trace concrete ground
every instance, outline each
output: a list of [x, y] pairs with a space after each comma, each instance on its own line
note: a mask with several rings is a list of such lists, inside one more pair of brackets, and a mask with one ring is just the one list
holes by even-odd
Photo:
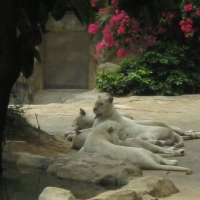
[[[145, 119], [160, 120], [172, 125], [188, 130], [192, 129], [195, 130], [200, 131], [200, 95], [184, 95], [182, 96], [173, 97], [155, 96], [131, 96], [114, 99], [114, 103], [119, 110], [131, 115], [136, 119]], [[64, 95], [60, 93], [59, 99], [55, 92], [51, 92], [45, 91], [44, 97], [41, 92], [38, 99], [37, 97], [37, 105], [25, 106], [26, 111], [26, 115], [31, 123], [36, 126], [38, 126], [35, 115], [37, 115], [41, 129], [52, 135], [59, 135], [64, 137], [65, 132], [68, 132], [74, 130], [71, 126], [74, 118], [79, 113], [79, 109], [81, 108], [92, 111], [92, 108], [99, 94], [98, 92], [94, 91], [84, 92], [86, 91], [76, 91], [69, 93], [65, 91]], [[193, 170], [194, 174], [190, 175], [186, 175], [181, 172], [151, 171], [143, 171], [144, 176], [147, 175], [160, 175], [173, 181], [174, 183], [180, 191], [180, 193], [164, 199], [169, 200], [196, 200], [200, 199], [200, 140], [191, 140], [185, 142], [186, 157], [177, 157], [178, 165], [190, 168]], [[47, 98], [49, 104], [44, 104], [46, 100]]]

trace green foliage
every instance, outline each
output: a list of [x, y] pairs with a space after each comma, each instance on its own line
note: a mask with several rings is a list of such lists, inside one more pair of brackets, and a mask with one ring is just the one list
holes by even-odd
[[121, 68], [114, 73], [104, 72], [97, 78], [97, 88], [105, 92], [121, 95], [130, 93], [142, 95], [176, 95], [196, 93], [200, 93], [200, 60], [198, 54], [200, 50], [193, 50], [193, 52], [189, 51], [187, 47], [181, 47], [175, 44], [162, 44], [145, 53], [142, 57], [135, 60], [130, 60], [124, 61], [120, 64]]
[[133, 16], [137, 18], [140, 17], [141, 19], [141, 17], [145, 18], [146, 21], [151, 21], [151, 23], [156, 24], [158, 23], [159, 19], [159, 15], [160, 11], [163, 11], [176, 9], [181, 8], [185, 1], [185, 0], [142, 0], [118, 0], [119, 4], [119, 8], [120, 10], [124, 10], [131, 16]]
[[6, 120], [5, 131], [5, 136], [7, 137], [20, 135], [23, 133], [21, 132], [24, 128], [32, 126], [28, 123], [28, 122], [26, 118], [23, 116], [24, 112], [21, 108], [21, 106], [12, 106], [8, 108]]

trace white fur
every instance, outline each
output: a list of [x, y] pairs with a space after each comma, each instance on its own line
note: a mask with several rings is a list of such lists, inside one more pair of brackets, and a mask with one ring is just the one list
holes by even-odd
[[176, 165], [178, 161], [174, 160], [168, 160], [162, 157], [144, 149], [140, 148], [126, 147], [117, 145], [119, 141], [119, 139], [122, 135], [121, 136], [122, 129], [125, 135], [127, 131], [119, 124], [115, 122], [109, 120], [102, 123], [95, 127], [87, 136], [86, 140], [84, 144], [84, 148], [81, 149], [81, 152], [99, 153], [103, 155], [109, 155], [112, 159], [123, 160], [132, 164], [142, 169], [162, 170], [173, 171], [182, 171], [188, 173], [186, 174], [191, 174], [192, 172], [190, 169], [181, 167], [173, 166], [166, 166], [169, 165]]
[[160, 141], [164, 141], [162, 142], [165, 145], [171, 145], [175, 144], [176, 147], [179, 147], [184, 146], [183, 139], [176, 133], [170, 129], [168, 128], [156, 126], [146, 126], [135, 123], [134, 121], [126, 118], [123, 118], [114, 107], [113, 102], [113, 97], [109, 96], [111, 97], [105, 98], [103, 98], [99, 97], [95, 104], [94, 109], [93, 107], [94, 112], [96, 115], [96, 119], [94, 123], [93, 128], [97, 126], [99, 124], [108, 120], [111, 120], [119, 123], [126, 129], [129, 134], [128, 138], [135, 138], [145, 140], [154, 144], [156, 144]]

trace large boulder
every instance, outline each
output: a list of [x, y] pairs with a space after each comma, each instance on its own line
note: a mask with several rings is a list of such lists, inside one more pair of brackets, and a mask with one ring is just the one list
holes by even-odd
[[142, 200], [142, 198], [138, 197], [138, 196], [134, 190], [123, 190], [125, 191], [119, 190], [115, 190], [117, 191], [109, 191], [101, 194], [95, 197], [90, 199], [91, 200]]
[[145, 176], [147, 177], [142, 177], [135, 180], [130, 181], [127, 185], [121, 188], [123, 190], [135, 189], [133, 190], [136, 191], [137, 194], [141, 196], [145, 194], [148, 194], [154, 197], [166, 197], [172, 195], [170, 194], [175, 194], [179, 192], [179, 191], [173, 183], [173, 182], [167, 179], [162, 178], [164, 177], [154, 176]]
[[143, 177], [135, 179], [131, 181], [125, 186], [118, 190], [105, 192], [97, 196], [90, 199], [91, 200], [117, 200], [121, 199], [126, 200], [156, 200], [159, 198], [166, 197], [179, 192], [179, 191], [172, 182], [172, 181], [156, 176], [146, 176], [148, 177]]
[[125, 184], [129, 182], [129, 181], [138, 177], [142, 176], [142, 172], [138, 168], [133, 165], [126, 163], [121, 162], [123, 161], [114, 160], [108, 156], [103, 156], [99, 154], [91, 153], [77, 153], [79, 154], [71, 153], [73, 154], [60, 155], [54, 160], [53, 164], [50, 165], [47, 171], [50, 173], [57, 175], [57, 177], [68, 180], [97, 183], [104, 183]]
[[20, 155], [18, 154], [20, 153], [3, 153], [3, 161], [6, 162], [14, 164], [16, 164], [17, 161]]
[[105, 62], [107, 63], [102, 63], [96, 67], [98, 68], [96, 70], [97, 75], [100, 73], [98, 72], [106, 71], [111, 73], [115, 71], [120, 68], [120, 66], [110, 62]]
[[40, 195], [38, 200], [76, 200], [76, 198], [72, 195], [70, 191], [59, 188], [53, 187], [48, 187], [43, 190], [43, 191]]
[[18, 154], [18, 158], [16, 162], [17, 166], [24, 167], [29, 167], [39, 169], [47, 169], [49, 165], [53, 162], [53, 159], [42, 156], [30, 154], [28, 153], [16, 153]]

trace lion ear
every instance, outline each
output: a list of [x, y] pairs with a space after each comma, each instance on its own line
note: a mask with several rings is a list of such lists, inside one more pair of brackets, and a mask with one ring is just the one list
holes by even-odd
[[107, 133], [111, 133], [115, 130], [114, 129], [113, 127], [109, 127], [107, 131], [109, 132]]
[[113, 96], [110, 95], [107, 100], [108, 100], [109, 103], [113, 103]]
[[84, 116], [86, 114], [84, 110], [81, 108], [80, 109], [80, 115]]

